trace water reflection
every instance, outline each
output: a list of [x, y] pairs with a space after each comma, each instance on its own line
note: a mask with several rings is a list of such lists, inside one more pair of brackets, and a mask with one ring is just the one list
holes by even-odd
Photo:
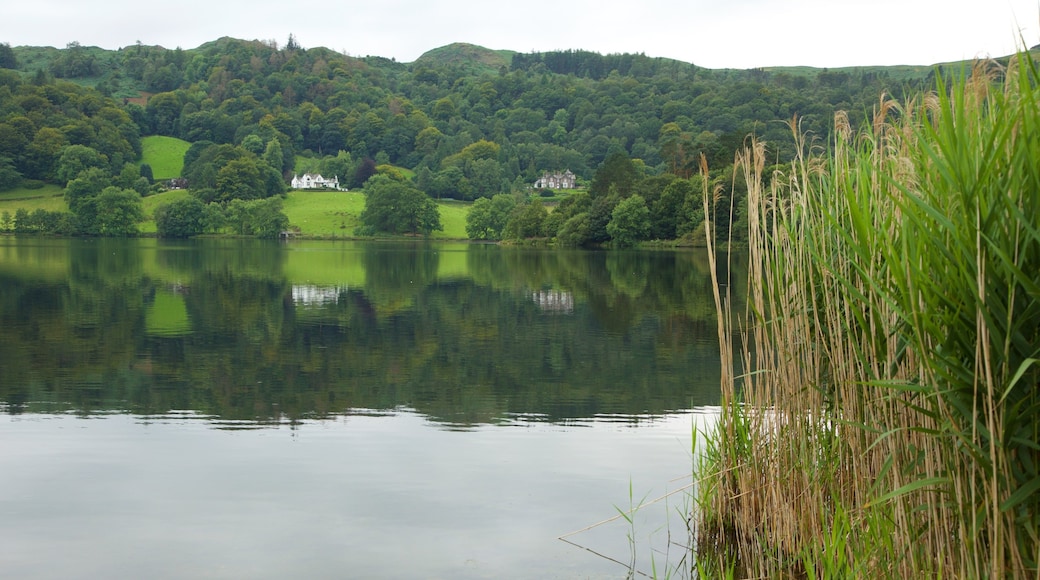
[[117, 410], [155, 417], [173, 410], [188, 410], [227, 422], [263, 425], [349, 415], [359, 409], [411, 409], [450, 429], [535, 422], [564, 423], [609, 418], [634, 423], [692, 406], [716, 404], [718, 368], [713, 305], [706, 257], [700, 252], [589, 252], [524, 249], [464, 244], [301, 242], [288, 244], [250, 240], [200, 240], [196, 241], [7, 239], [0, 239], [0, 366], [0, 402], [7, 413], [72, 412], [86, 415]]
[[718, 354], [708, 263], [700, 252], [578, 252], [456, 244], [269, 243], [247, 240], [158, 241], [17, 239], [0, 237], [0, 491], [0, 559], [8, 576], [22, 578], [88, 577], [219, 578], [350, 577], [565, 578], [624, 577], [629, 570], [556, 539], [613, 516], [633, 497], [675, 497], [641, 510], [634, 530], [614, 522], [567, 536], [584, 548], [627, 562], [635, 533], [641, 572], [661, 571], [685, 529], [681, 490], [690, 482], [690, 431], [703, 421], [692, 408], [718, 403]]

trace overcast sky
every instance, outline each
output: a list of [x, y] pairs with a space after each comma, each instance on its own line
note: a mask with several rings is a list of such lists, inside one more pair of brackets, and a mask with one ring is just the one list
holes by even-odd
[[743, 68], [804, 65], [822, 67], [911, 64], [920, 65], [1012, 53], [1022, 41], [1027, 47], [1040, 44], [1040, 2], [1036, 0], [677, 0], [510, 0], [495, 2], [472, 0], [279, 0], [182, 0], [157, 4], [127, 0], [7, 0], [0, 12], [0, 42], [18, 45], [65, 47], [70, 42], [113, 49], [137, 43], [189, 49], [224, 36], [245, 39], [274, 40], [283, 46], [291, 32], [305, 49], [321, 46], [354, 56], [375, 55], [410, 63], [428, 50], [456, 42], [524, 52], [579, 48], [602, 53], [641, 52], [649, 56], [673, 58], [711, 68]]

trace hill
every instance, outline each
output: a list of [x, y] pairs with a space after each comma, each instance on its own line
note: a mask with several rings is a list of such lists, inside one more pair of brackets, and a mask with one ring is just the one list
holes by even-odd
[[412, 65], [417, 68], [425, 67], [434, 69], [444, 67], [459, 67], [475, 74], [496, 73], [504, 67], [508, 69], [511, 65], [513, 56], [517, 52], [506, 50], [492, 50], [480, 46], [464, 43], [454, 43], [449, 45], [433, 49], [421, 55]]
[[[694, 194], [692, 185], [668, 186], [698, 173], [704, 158], [725, 206], [739, 211], [743, 186], [730, 176], [734, 155], [752, 134], [766, 144], [768, 158], [778, 165], [794, 159], [799, 147], [786, 122], [797, 117], [800, 129], [822, 144], [829, 141], [836, 112], [845, 111], [854, 126], [867, 121], [882, 95], [895, 99], [934, 88], [936, 67], [860, 67], [830, 70], [801, 67], [745, 70], [709, 69], [685, 62], [636, 54], [603, 54], [579, 50], [521, 53], [458, 43], [432, 49], [410, 64], [376, 56], [354, 57], [326, 49], [224, 37], [187, 50], [137, 44], [113, 52], [71, 43], [64, 48], [15, 47], [0, 72], [0, 185], [10, 190], [25, 181], [61, 186], [86, 166], [100, 168], [126, 185], [134, 182], [134, 164], [149, 163], [157, 180], [182, 175], [204, 199], [219, 201], [280, 193], [295, 169], [339, 177], [344, 186], [356, 191], [377, 170], [388, 167], [432, 198], [467, 203], [505, 193], [526, 194], [545, 173], [570, 171], [592, 196], [614, 200], [639, 193], [655, 218], [654, 239], [674, 239], [692, 230], [691, 220], [702, 219], [683, 198]], [[349, 232], [353, 226], [343, 217], [322, 217], [324, 233]], [[614, 209], [605, 202], [596, 207], [598, 229]], [[609, 165], [614, 177], [595, 179]], [[579, 216], [559, 213], [556, 221]], [[605, 242], [605, 231], [590, 234]]]

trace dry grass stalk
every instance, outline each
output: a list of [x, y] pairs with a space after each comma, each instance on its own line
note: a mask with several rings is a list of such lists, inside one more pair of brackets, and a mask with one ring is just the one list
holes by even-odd
[[[1040, 234], [1026, 211], [1036, 211], [1040, 179], [1033, 154], [1040, 152], [1040, 115], [1036, 114], [1036, 68], [1021, 65], [1010, 75], [982, 62], [970, 77], [945, 94], [929, 95], [904, 107], [882, 97], [870, 128], [856, 135], [842, 113], [835, 118], [835, 142], [827, 160], [808, 152], [793, 119], [791, 125], [803, 153], [787, 172], [774, 175], [768, 190], [763, 186], [764, 145], [754, 141], [736, 157], [748, 188], [749, 258], [748, 311], [742, 319], [728, 309], [729, 300], [715, 287], [723, 368], [754, 369], [742, 376], [723, 375], [724, 410], [715, 447], [713, 474], [702, 510], [700, 553], [728, 553], [739, 573], [750, 576], [1013, 577], [1037, 577], [1036, 499], [1027, 497], [1036, 473], [1037, 426], [1027, 414], [1040, 412], [1036, 340], [1040, 317]], [[710, 223], [707, 229], [711, 270], [716, 269]], [[745, 345], [739, 356], [729, 345], [738, 334]], [[990, 175], [980, 162], [1007, 165]], [[1005, 78], [1004, 92], [994, 91], [998, 78]], [[980, 148], [1003, 161], [980, 157]]]

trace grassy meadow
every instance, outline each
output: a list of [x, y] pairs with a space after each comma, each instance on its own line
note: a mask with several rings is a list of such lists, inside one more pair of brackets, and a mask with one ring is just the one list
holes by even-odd
[[190, 143], [174, 137], [158, 136], [150, 136], [142, 138], [142, 155], [141, 164], [147, 164], [151, 166], [154, 180], [159, 181], [180, 177], [182, 172], [184, 155], [190, 147]]
[[351, 237], [360, 222], [359, 217], [364, 208], [364, 196], [361, 192], [303, 191], [291, 191], [285, 199], [283, 212], [289, 217], [291, 226], [299, 228], [303, 235], [331, 238]]
[[30, 212], [40, 209], [51, 211], [60, 211], [66, 208], [63, 195], [63, 189], [55, 185], [48, 184], [38, 189], [30, 189], [22, 187], [0, 192], [0, 213], [7, 211], [13, 216], [18, 209], [24, 209]]
[[[310, 237], [331, 238], [347, 238], [354, 237], [354, 231], [360, 224], [360, 216], [364, 208], [364, 195], [358, 192], [311, 191], [298, 190], [289, 192], [284, 203], [284, 211], [289, 218], [291, 226], [299, 228], [302, 235]], [[465, 216], [470, 204], [450, 201], [438, 202], [444, 231], [434, 232], [432, 237], [436, 239], [467, 239], [465, 228]]]
[[[364, 208], [364, 195], [358, 192], [306, 191], [291, 191], [286, 195], [283, 210], [293, 227], [298, 227], [302, 236], [329, 239], [354, 237], [354, 231], [360, 223], [359, 217]], [[7, 211], [12, 217], [20, 207], [27, 210], [44, 209], [50, 211], [63, 211], [67, 209], [61, 188], [53, 185], [47, 185], [40, 189], [31, 190], [22, 188], [0, 193], [0, 213]], [[433, 239], [466, 240], [465, 217], [471, 204], [449, 200], [438, 202], [444, 230], [433, 233]], [[152, 217], [157, 206], [190, 196], [190, 192], [183, 190], [173, 190], [143, 198], [142, 205], [147, 219], [139, 225], [142, 234], [155, 234], [156, 227]]]
[[726, 285], [715, 286], [723, 367], [723, 413], [699, 467], [700, 487], [694, 522], [699, 573], [704, 577], [807, 578], [1040, 578], [1040, 286], [1040, 115], [1037, 64], [1024, 54], [1005, 68], [988, 61], [954, 79], [939, 79], [935, 91], [902, 103], [881, 99], [871, 124], [855, 129], [841, 113], [836, 118], [836, 136], [825, 154], [802, 139], [796, 122], [791, 122], [804, 154], [764, 185], [765, 146], [754, 142], [737, 159], [748, 185], [749, 259], [749, 309], [736, 312], [727, 306]]

